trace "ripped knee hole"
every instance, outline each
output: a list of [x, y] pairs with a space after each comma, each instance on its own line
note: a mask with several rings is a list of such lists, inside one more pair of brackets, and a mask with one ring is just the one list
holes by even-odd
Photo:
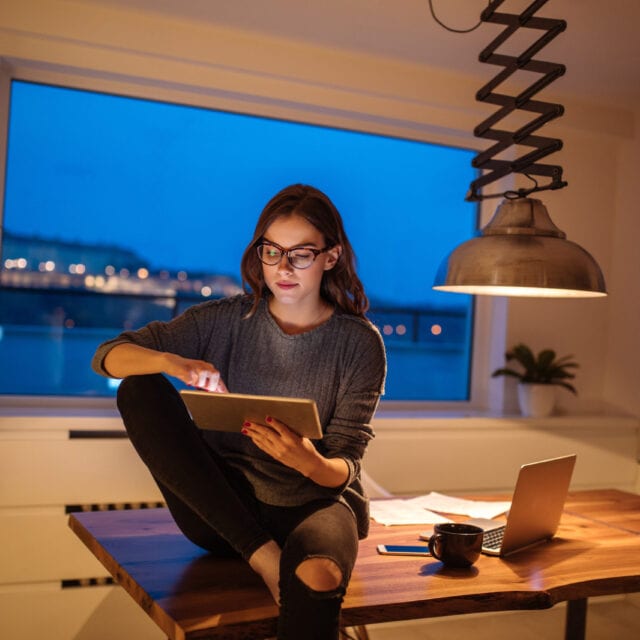
[[295, 574], [306, 586], [316, 591], [332, 591], [336, 589], [341, 585], [343, 576], [339, 566], [332, 560], [328, 558], [310, 558], [301, 562], [296, 569]]

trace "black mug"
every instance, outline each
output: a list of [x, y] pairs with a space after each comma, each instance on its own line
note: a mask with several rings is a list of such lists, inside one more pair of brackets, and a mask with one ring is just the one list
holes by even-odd
[[462, 523], [444, 523], [434, 525], [434, 533], [430, 538], [428, 544], [431, 555], [442, 562], [445, 566], [462, 568], [472, 566], [480, 555], [484, 531], [479, 527]]

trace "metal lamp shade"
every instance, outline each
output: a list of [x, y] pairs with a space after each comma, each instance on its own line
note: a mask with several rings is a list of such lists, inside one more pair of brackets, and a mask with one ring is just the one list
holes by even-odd
[[437, 290], [483, 295], [546, 297], [597, 297], [607, 295], [603, 275], [594, 258], [580, 246], [566, 239], [565, 234], [554, 225], [540, 200], [522, 197], [503, 201], [490, 221], [482, 231], [482, 235], [466, 242], [454, 249], [442, 264], [436, 276], [433, 288]]

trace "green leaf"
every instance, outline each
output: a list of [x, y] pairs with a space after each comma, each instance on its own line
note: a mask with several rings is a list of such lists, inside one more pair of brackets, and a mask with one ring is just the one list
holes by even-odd
[[530, 369], [535, 368], [535, 358], [533, 353], [525, 344], [517, 344], [511, 351], [506, 354], [507, 361], [515, 359], [518, 362], [526, 369]]
[[574, 386], [569, 383], [563, 382], [557, 382], [558, 386], [562, 386], [570, 391], [575, 395], [577, 395], [577, 392]]
[[492, 377], [496, 377], [502, 375], [514, 377], [522, 380], [522, 374], [508, 368], [502, 368], [496, 370], [492, 373]]
[[538, 357], [538, 361], [537, 365], [539, 369], [545, 369], [549, 367], [553, 362], [555, 360], [556, 354], [553, 350], [544, 350], [539, 353]]

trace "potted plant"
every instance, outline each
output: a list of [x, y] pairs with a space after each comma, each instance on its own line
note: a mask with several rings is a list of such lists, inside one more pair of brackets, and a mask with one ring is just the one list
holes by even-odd
[[555, 402], [555, 386], [562, 386], [577, 395], [576, 389], [569, 380], [575, 379], [575, 374], [571, 371], [579, 367], [571, 355], [556, 358], [556, 352], [550, 349], [545, 349], [539, 352], [536, 356], [529, 347], [521, 343], [515, 346], [505, 354], [507, 363], [514, 361], [519, 365], [518, 369], [507, 367], [499, 368], [492, 373], [492, 377], [503, 376], [515, 377], [519, 381], [518, 390], [518, 398], [522, 414], [528, 417], [543, 417], [548, 415], [552, 412]]

